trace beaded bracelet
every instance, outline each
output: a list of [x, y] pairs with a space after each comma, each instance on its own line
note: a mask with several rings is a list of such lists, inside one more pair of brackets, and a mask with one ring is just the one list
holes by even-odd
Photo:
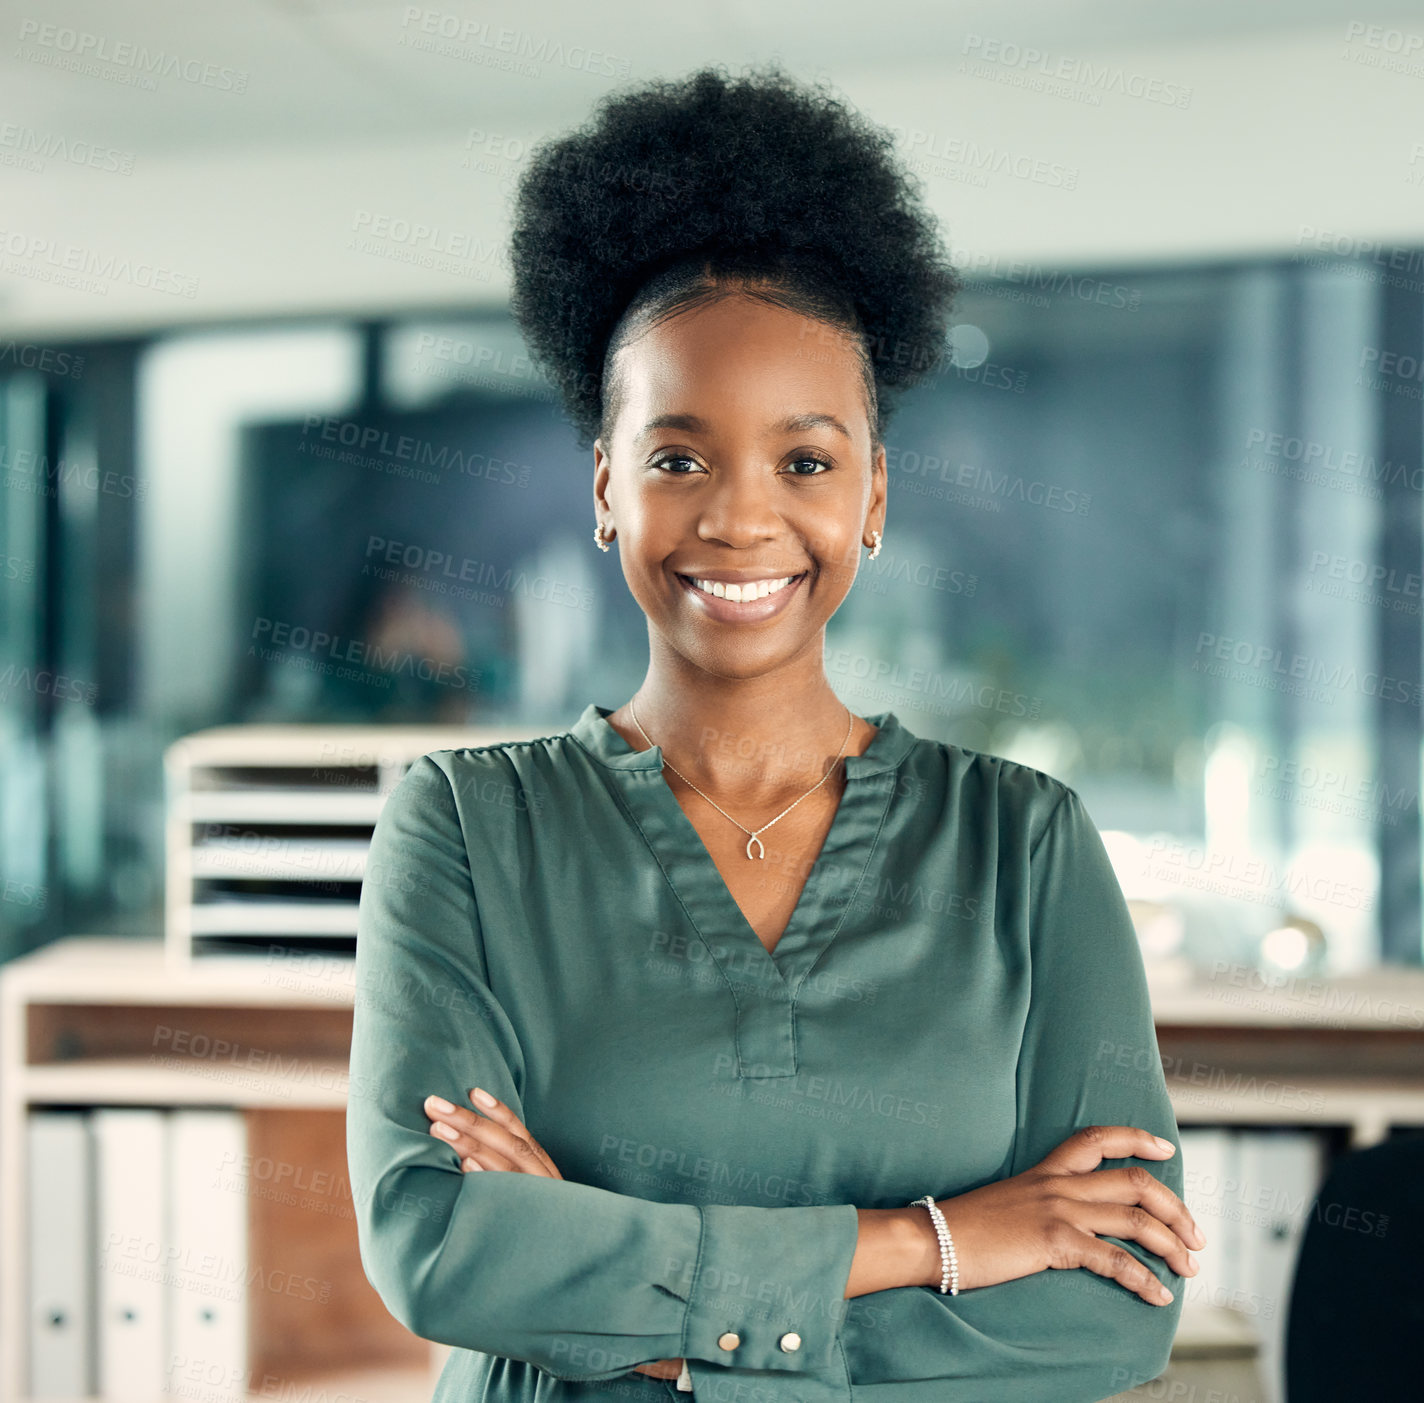
[[925, 1206], [931, 1214], [939, 1242], [942, 1267], [942, 1273], [940, 1289], [941, 1294], [957, 1295], [959, 1291], [959, 1269], [953, 1240], [941, 1211], [931, 1196], [927, 1196], [913, 1201], [910, 1206]]

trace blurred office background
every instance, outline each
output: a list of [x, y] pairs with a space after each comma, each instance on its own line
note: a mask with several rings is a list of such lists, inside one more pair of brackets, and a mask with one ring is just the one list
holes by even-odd
[[609, 89], [703, 65], [777, 58], [808, 78], [824, 78], [896, 135], [967, 278], [944, 372], [907, 398], [888, 431], [890, 501], [884, 551], [862, 573], [827, 635], [827, 673], [850, 707], [895, 712], [913, 732], [1034, 764], [1078, 788], [1103, 832], [1137, 921], [1155, 990], [1174, 991], [1207, 974], [1248, 993], [1421, 964], [1421, 575], [1424, 571], [1424, 24], [1417, 5], [1295, 0], [1288, 4], [979, 3], [620, 5], [403, 5], [336, 0], [66, 4], [4, 7], [0, 95], [0, 962], [77, 932], [146, 939], [164, 927], [164, 748], [193, 730], [245, 722], [566, 728], [589, 701], [616, 707], [641, 681], [647, 639], [617, 561], [592, 544], [591, 468], [506, 314], [508, 201], [532, 144], [581, 121]]
[[1421, 290], [1424, 286], [1424, 76], [1408, 14], [1321, 0], [1277, 6], [895, 4], [873, 21], [851, 7], [719, 5], [646, 24], [642, 7], [420, 7], [294, 0], [229, 8], [160, 4], [10, 10], [0, 118], [0, 444], [0, 884], [0, 951], [13, 955], [69, 930], [151, 931], [162, 907], [161, 752], [179, 734], [224, 722], [568, 723], [589, 699], [615, 706], [637, 686], [646, 655], [642, 620], [610, 556], [591, 544], [591, 470], [506, 315], [508, 197], [532, 142], [579, 122], [607, 89], [701, 64], [779, 57], [808, 78], [824, 77], [897, 135], [967, 276], [948, 369], [906, 402], [889, 434], [891, 498], [885, 548], [831, 624], [827, 670], [850, 706], [893, 710], [916, 732], [1027, 761], [1081, 788], [1136, 894], [1192, 913], [1158, 939], [1196, 962], [1258, 960], [1302, 974], [1420, 960]]

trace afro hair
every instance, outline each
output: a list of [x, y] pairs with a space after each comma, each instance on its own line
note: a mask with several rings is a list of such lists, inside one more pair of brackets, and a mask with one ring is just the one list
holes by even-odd
[[555, 385], [584, 449], [611, 426], [613, 388], [605, 371], [613, 353], [642, 317], [658, 317], [709, 294], [768, 285], [775, 300], [851, 333], [863, 366], [873, 437], [881, 442], [890, 394], [917, 383], [943, 362], [950, 309], [961, 284], [913, 178], [894, 159], [892, 133], [871, 123], [821, 85], [801, 86], [774, 62], [737, 80], [719, 66], [603, 96], [585, 126], [537, 145], [518, 181], [513, 219], [511, 309], [534, 361]]

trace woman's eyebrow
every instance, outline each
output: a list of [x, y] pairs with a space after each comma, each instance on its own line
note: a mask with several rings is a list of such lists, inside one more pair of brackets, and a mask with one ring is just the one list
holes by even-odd
[[[773, 427], [774, 433], [790, 433], [818, 427], [833, 428], [849, 440], [852, 436], [844, 424], [831, 414], [820, 412], [806, 412], [787, 417]], [[690, 432], [707, 432], [710, 426], [698, 416], [690, 413], [671, 412], [658, 415], [648, 421], [634, 438], [636, 443], [652, 432], [664, 428], [681, 429]]]
[[852, 437], [849, 431], [841, 421], [832, 415], [821, 412], [808, 412], [790, 416], [775, 427], [778, 432], [797, 432], [816, 427], [828, 427], [837, 430], [848, 440]]

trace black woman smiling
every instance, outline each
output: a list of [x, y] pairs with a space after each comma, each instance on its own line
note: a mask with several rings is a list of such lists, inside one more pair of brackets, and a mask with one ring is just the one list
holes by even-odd
[[626, 585], [648, 619], [649, 667], [636, 693], [616, 709], [590, 702], [569, 731], [533, 740], [433, 752], [414, 764], [379, 816], [370, 867], [360, 911], [348, 1153], [364, 1268], [390, 1310], [416, 1334], [451, 1345], [436, 1403], [678, 1398], [775, 1403], [1058, 1403], [1102, 1399], [1164, 1368], [1200, 1235], [1180, 1199], [1181, 1168], [1136, 935], [1099, 835], [1077, 791], [1038, 769], [913, 734], [892, 711], [856, 716], [833, 691], [822, 663], [827, 623], [888, 536], [884, 429], [895, 395], [937, 368], [958, 279], [887, 135], [830, 92], [769, 66], [735, 78], [717, 68], [608, 95], [586, 126], [538, 147], [520, 181], [512, 243], [515, 315], [593, 460], [592, 544], [616, 553]]

